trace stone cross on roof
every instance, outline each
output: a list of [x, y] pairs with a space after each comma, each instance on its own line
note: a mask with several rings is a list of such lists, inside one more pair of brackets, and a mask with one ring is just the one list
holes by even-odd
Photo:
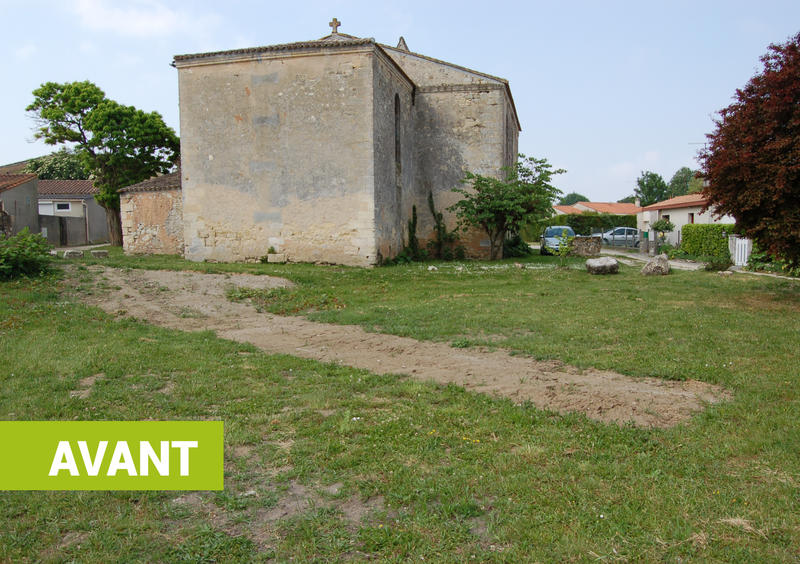
[[333, 31], [332, 30], [333, 35], [338, 33], [338, 28], [341, 24], [341, 22], [337, 20], [338, 19], [334, 17], [332, 21], [329, 24]]

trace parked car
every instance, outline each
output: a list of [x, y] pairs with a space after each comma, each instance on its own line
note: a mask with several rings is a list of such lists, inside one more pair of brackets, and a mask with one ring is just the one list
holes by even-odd
[[575, 232], [570, 226], [549, 226], [543, 231], [540, 242], [540, 252], [542, 255], [547, 254], [551, 254], [558, 250], [562, 237], [575, 237]]
[[639, 247], [640, 242], [638, 229], [629, 227], [616, 227], [601, 234], [603, 245], [636, 247]]

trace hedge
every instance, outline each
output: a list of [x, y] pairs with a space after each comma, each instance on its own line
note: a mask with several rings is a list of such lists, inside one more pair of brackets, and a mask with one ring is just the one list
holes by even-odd
[[567, 214], [552, 219], [560, 222], [573, 228], [577, 235], [590, 235], [594, 232], [600, 231], [604, 232], [617, 227], [637, 227], [637, 219], [636, 215], [618, 215], [603, 213], [588, 212], [579, 214]]
[[566, 225], [572, 227], [577, 235], [590, 235], [594, 232], [609, 230], [620, 226], [637, 228], [637, 220], [636, 215], [618, 215], [603, 213], [587, 212], [585, 213], [556, 215], [533, 222], [529, 222], [521, 231], [522, 238], [528, 241], [538, 240], [542, 232], [546, 227], [554, 225]]
[[727, 237], [723, 235], [723, 231], [729, 234], [735, 233], [733, 224], [687, 224], [682, 227], [681, 249], [689, 255], [700, 256], [714, 257], [726, 260], [730, 260], [730, 255]]

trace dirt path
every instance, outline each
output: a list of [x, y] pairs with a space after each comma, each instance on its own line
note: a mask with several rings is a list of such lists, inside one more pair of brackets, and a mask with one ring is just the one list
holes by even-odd
[[452, 348], [448, 344], [428, 342], [385, 334], [367, 333], [359, 327], [317, 323], [298, 317], [284, 317], [258, 312], [249, 304], [228, 302], [224, 292], [231, 286], [261, 288], [292, 286], [291, 282], [281, 278], [241, 274], [223, 275], [188, 272], [133, 270], [91, 267], [104, 276], [106, 289], [83, 297], [84, 301], [110, 312], [137, 317], [157, 325], [184, 330], [214, 330], [219, 337], [250, 343], [270, 353], [282, 353], [327, 362], [335, 362], [383, 374], [406, 374], [422, 380], [457, 384], [473, 391], [508, 397], [519, 402], [528, 400], [538, 407], [563, 412], [581, 412], [593, 419], [609, 422], [633, 422], [640, 426], [667, 427], [685, 420], [704, 406], [727, 398], [725, 390], [697, 381], [675, 382], [652, 378], [632, 378], [608, 371], [582, 370], [555, 362], [543, 362], [502, 352]]

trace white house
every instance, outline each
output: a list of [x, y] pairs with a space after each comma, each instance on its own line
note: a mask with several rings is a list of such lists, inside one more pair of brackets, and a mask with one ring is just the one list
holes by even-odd
[[38, 211], [43, 234], [53, 245], [78, 245], [108, 241], [108, 231], [105, 210], [95, 201], [94, 196], [98, 191], [89, 180], [40, 180], [38, 182]]
[[695, 193], [676, 197], [643, 207], [637, 215], [637, 228], [643, 231], [651, 231], [651, 225], [660, 219], [666, 219], [675, 225], [675, 230], [667, 235], [667, 241], [676, 247], [680, 244], [682, 227], [687, 224], [735, 223], [735, 219], [730, 215], [717, 216], [712, 209], [701, 212], [708, 200], [699, 193]]

